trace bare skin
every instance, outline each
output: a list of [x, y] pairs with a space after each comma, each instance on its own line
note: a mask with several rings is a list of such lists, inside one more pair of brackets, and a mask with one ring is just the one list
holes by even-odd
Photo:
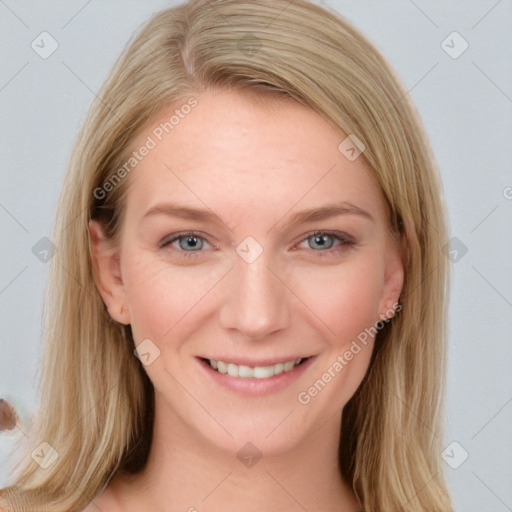
[[[91, 221], [90, 228], [97, 274], [95, 281], [112, 318], [131, 327], [136, 345], [147, 339], [160, 353], [145, 369], [155, 388], [155, 426], [148, 463], [142, 472], [131, 477], [120, 475], [84, 510], [88, 511], [222, 512], [304, 511], [360, 512], [360, 505], [339, 472], [338, 447], [343, 407], [356, 391], [368, 368], [375, 339], [371, 337], [355, 351], [353, 342], [362, 331], [393, 314], [403, 283], [403, 268], [398, 245], [387, 234], [387, 209], [375, 179], [361, 157], [351, 161], [337, 148], [346, 137], [314, 111], [286, 99], [264, 104], [253, 93], [218, 90], [196, 94], [197, 106], [147, 154], [131, 174], [120, 246], [116, 247], [103, 237], [100, 225]], [[258, 362], [309, 358], [282, 387], [257, 394], [232, 388], [232, 377], [218, 374], [202, 358], [259, 366]], [[185, 218], [167, 213], [146, 214], [154, 205], [170, 202], [215, 213], [216, 219]], [[345, 211], [323, 218], [290, 221], [296, 213], [344, 202]], [[159, 124], [171, 116], [175, 105], [139, 134], [133, 148], [141, 147]], [[310, 390], [319, 379], [324, 386]], [[342, 368], [333, 364], [344, 356]]]

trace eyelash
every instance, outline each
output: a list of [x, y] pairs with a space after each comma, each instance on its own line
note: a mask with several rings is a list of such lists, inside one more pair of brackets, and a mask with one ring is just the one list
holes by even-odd
[[[343, 233], [334, 231], [323, 231], [318, 230], [307, 233], [301, 240], [298, 245], [303, 242], [307, 242], [308, 239], [317, 236], [327, 235], [336, 239], [340, 242], [331, 248], [322, 250], [309, 249], [313, 252], [318, 253], [318, 256], [322, 257], [328, 257], [342, 250], [346, 250], [356, 245], [356, 242], [347, 235]], [[192, 231], [188, 232], [183, 232], [170, 235], [172, 238], [165, 238], [160, 244], [160, 248], [164, 249], [171, 244], [181, 238], [192, 237], [200, 239], [209, 243], [200, 233]], [[198, 257], [202, 250], [192, 251], [184, 251], [177, 249], [177, 250], [183, 257], [190, 258]]]
[[333, 231], [325, 231], [318, 230], [307, 233], [305, 237], [301, 239], [300, 243], [305, 242], [310, 238], [316, 236], [330, 236], [339, 241], [339, 243], [331, 248], [322, 250], [309, 249], [317, 254], [321, 257], [327, 257], [331, 255], [335, 254], [341, 251], [346, 250], [356, 245], [355, 241], [347, 235], [341, 232]]

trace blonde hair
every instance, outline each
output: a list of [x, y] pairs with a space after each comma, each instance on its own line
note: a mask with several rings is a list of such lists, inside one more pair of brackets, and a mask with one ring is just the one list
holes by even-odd
[[[196, 0], [155, 14], [120, 56], [89, 114], [74, 147], [58, 208], [53, 241], [59, 249], [51, 261], [46, 300], [40, 405], [13, 484], [4, 489], [0, 501], [5, 510], [58, 511], [80, 510], [105, 487], [118, 471], [136, 472], [143, 468], [151, 441], [154, 403], [152, 385], [135, 355], [130, 328], [114, 322], [109, 315], [94, 284], [88, 234], [88, 220], [100, 219], [114, 239], [119, 233], [128, 180], [123, 179], [101, 200], [95, 190], [101, 189], [129, 158], [134, 137], [163, 108], [198, 97], [207, 88], [251, 89], [263, 96], [270, 92], [311, 107], [345, 134], [353, 134], [366, 145], [362, 156], [374, 173], [390, 210], [390, 225], [401, 237], [405, 277], [401, 299], [402, 311], [378, 334], [370, 367], [360, 387], [344, 408], [340, 438], [340, 462], [342, 474], [367, 512], [406, 509], [410, 512], [453, 511], [441, 461], [445, 374], [446, 303], [448, 292], [448, 262], [441, 249], [447, 239], [445, 207], [437, 167], [415, 108], [387, 62], [367, 39], [336, 13], [304, 0]], [[42, 442], [48, 442], [59, 454], [53, 465], [43, 470], [29, 455]]]

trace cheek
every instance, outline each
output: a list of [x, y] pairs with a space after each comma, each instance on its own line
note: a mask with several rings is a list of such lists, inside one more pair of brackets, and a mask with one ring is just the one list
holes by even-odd
[[[208, 294], [215, 289], [229, 269], [229, 265], [211, 265], [183, 266], [173, 265], [161, 257], [156, 258], [153, 254], [133, 250], [124, 254], [122, 272], [133, 335], [136, 343], [146, 338], [160, 340], [179, 332], [182, 338], [189, 329], [197, 328], [199, 317], [215, 313], [208, 301]], [[314, 268], [299, 265], [290, 267], [283, 275], [289, 286], [300, 299], [295, 313], [305, 319], [304, 315], [309, 316], [308, 323], [315, 325], [333, 345], [342, 346], [358, 335], [363, 329], [376, 322], [382, 279], [382, 269], [377, 256], [369, 252], [362, 257], [354, 257], [347, 264], [318, 266]], [[289, 306], [293, 308], [294, 301], [290, 300]]]
[[382, 266], [362, 261], [349, 265], [340, 265], [335, 271], [332, 267], [324, 272], [317, 272], [307, 280], [302, 282], [300, 295], [313, 311], [315, 316], [321, 319], [322, 331], [326, 347], [308, 383], [301, 390], [297, 397], [298, 402], [310, 413], [316, 412], [326, 417], [330, 417], [347, 403], [356, 391], [368, 369], [374, 347], [373, 328], [378, 317], [378, 308], [382, 284]]
[[318, 268], [313, 273], [301, 274], [296, 272], [294, 279], [297, 295], [302, 298], [311, 313], [319, 319], [326, 329], [328, 338], [339, 344], [346, 342], [348, 337], [355, 336], [366, 327], [373, 325], [377, 318], [383, 279], [382, 266], [375, 263], [370, 264], [371, 258], [356, 260], [351, 264]]
[[[218, 270], [206, 271], [200, 271], [201, 267], [185, 267], [173, 266], [152, 256], [144, 254], [126, 258], [123, 276], [133, 335], [136, 343], [146, 337], [156, 341], [172, 335], [173, 330], [181, 328], [186, 324], [187, 316], [193, 315], [194, 311], [211, 289], [222, 276]], [[201, 276], [198, 278], [199, 271]]]

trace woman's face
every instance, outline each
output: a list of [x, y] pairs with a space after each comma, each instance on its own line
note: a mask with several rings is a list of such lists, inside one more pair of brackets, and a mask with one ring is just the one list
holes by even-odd
[[402, 287], [403, 273], [397, 246], [386, 235], [387, 208], [362, 157], [347, 149], [346, 135], [334, 129], [317, 113], [292, 101], [276, 100], [273, 107], [255, 101], [254, 93], [219, 91], [196, 94], [197, 106], [181, 110], [178, 122], [167, 133], [162, 127], [180, 105], [161, 113], [134, 142], [133, 148], [150, 147], [126, 178], [130, 180], [120, 246], [108, 249], [97, 243], [102, 295], [113, 318], [131, 326], [136, 346], [141, 344], [141, 361], [154, 386], [157, 411], [170, 430], [180, 429], [218, 447], [238, 450], [249, 441], [265, 453], [276, 453], [293, 447], [321, 428], [352, 397], [366, 373], [373, 348], [376, 323], [392, 315]]

